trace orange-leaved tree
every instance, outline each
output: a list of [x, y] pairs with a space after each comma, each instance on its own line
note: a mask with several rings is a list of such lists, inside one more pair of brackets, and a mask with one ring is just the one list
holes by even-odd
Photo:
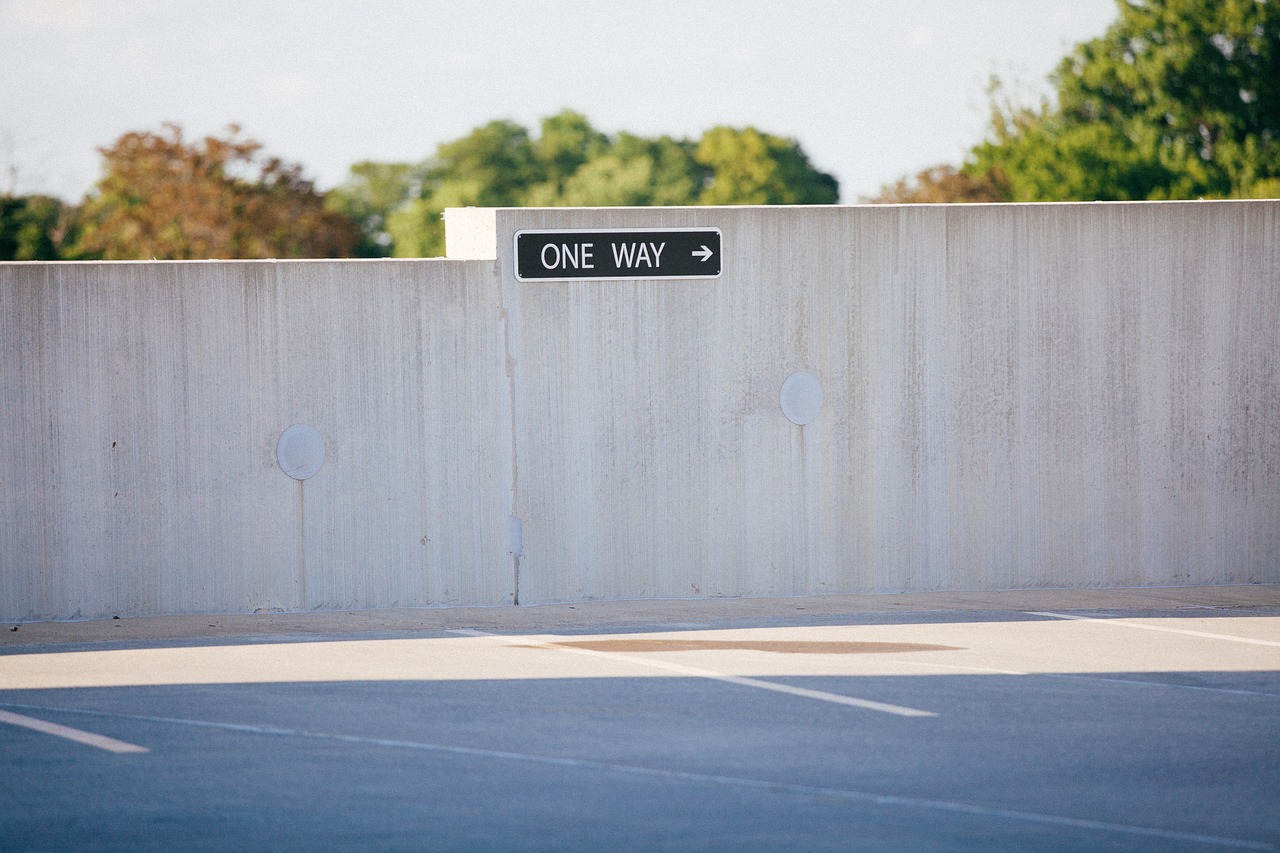
[[167, 123], [162, 133], [130, 131], [101, 151], [105, 159], [104, 173], [82, 210], [82, 230], [76, 253], [79, 257], [108, 259], [319, 258], [351, 256], [360, 237], [357, 224], [347, 216], [325, 209], [324, 197], [302, 174], [301, 167], [261, 154], [262, 144], [239, 136], [239, 127], [231, 126], [226, 138], [209, 137], [188, 144], [179, 126]]

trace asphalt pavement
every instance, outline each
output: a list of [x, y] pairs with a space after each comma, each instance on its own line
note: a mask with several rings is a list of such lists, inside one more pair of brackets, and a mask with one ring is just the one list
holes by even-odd
[[1280, 585], [1250, 587], [615, 603], [509, 608], [179, 617], [6, 625], [0, 657], [0, 850], [1280, 850]]

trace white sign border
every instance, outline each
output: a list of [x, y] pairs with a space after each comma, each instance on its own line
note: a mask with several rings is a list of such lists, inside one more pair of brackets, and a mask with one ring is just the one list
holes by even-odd
[[[717, 226], [692, 227], [643, 227], [546, 229], [532, 228], [516, 230], [512, 239], [512, 248], [513, 274], [516, 281], [522, 283], [602, 281], [661, 281], [684, 280], [711, 280], [720, 278], [724, 271], [724, 239], [722, 230]], [[640, 276], [633, 277], [615, 276], [582, 276], [551, 278], [540, 277], [534, 278], [524, 278], [519, 273], [518, 246], [519, 237], [523, 234], [580, 234], [603, 233], [653, 233], [655, 232], [715, 232], [719, 238], [721, 258], [718, 271], [714, 274], [704, 275]]]

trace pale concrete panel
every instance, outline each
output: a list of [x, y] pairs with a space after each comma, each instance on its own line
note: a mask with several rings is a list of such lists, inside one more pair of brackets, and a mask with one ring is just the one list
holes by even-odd
[[848, 338], [853, 358], [848, 376], [850, 436], [858, 452], [856, 475], [852, 480], [858, 516], [853, 541], [856, 566], [854, 591], [947, 588], [949, 575], [949, 531], [946, 342], [947, 299], [945, 210], [934, 207], [910, 208], [862, 208], [851, 210], [843, 227], [856, 263], [850, 283], [856, 295], [844, 329], [832, 327], [831, 335]]
[[[582, 282], [516, 286], [510, 270], [512, 228], [498, 234], [509, 320], [519, 330], [518, 347], [513, 347], [516, 418], [517, 511], [524, 523], [524, 555], [521, 559], [522, 601], [655, 595], [689, 597], [717, 592], [706, 584], [736, 570], [719, 562], [709, 566], [714, 531], [691, 532], [687, 519], [697, 517], [714, 526], [718, 510], [709, 500], [722, 490], [713, 484], [722, 474], [716, 461], [689, 457], [691, 450], [732, 444], [719, 436], [726, 421], [722, 406], [731, 393], [716, 397], [705, 393], [706, 384], [722, 380], [715, 355], [727, 346], [713, 318], [726, 310], [713, 283]], [[623, 224], [616, 213], [598, 211], [576, 218], [597, 228]], [[537, 228], [537, 213], [522, 225]], [[692, 224], [681, 217], [667, 224]]]
[[[1280, 487], [1275, 352], [1280, 350], [1276, 202], [1179, 204], [497, 211], [495, 235], [512, 338], [517, 477], [516, 508], [525, 523], [520, 592], [524, 602], [601, 598], [1224, 583], [1275, 580], [1280, 572]], [[697, 226], [723, 229], [726, 272], [719, 280], [516, 283], [512, 271], [512, 234], [521, 229]], [[788, 422], [777, 403], [780, 384], [797, 369], [820, 377], [826, 400], [821, 416], [804, 427]]]
[[497, 256], [496, 222], [497, 210], [492, 208], [451, 208], [445, 212], [446, 222], [446, 258], [457, 260], [494, 260]]
[[959, 521], [956, 559], [974, 573], [971, 582], [1001, 587], [1239, 583], [1275, 578], [1278, 566], [1277, 400], [1274, 367], [1279, 303], [1274, 203], [1255, 204], [1071, 205], [953, 209], [949, 212], [952, 353], [957, 400], [952, 448], [953, 509]]
[[[5, 455], [4, 490], [24, 506], [37, 526], [19, 525], [17, 535], [1, 543], [6, 578], [22, 578], [24, 596], [4, 599], [5, 614], [62, 618], [136, 612], [167, 613], [184, 597], [200, 606], [219, 598], [226, 567], [247, 562], [239, 533], [253, 518], [237, 496], [243, 485], [223, 479], [222, 457], [240, 452], [242, 421], [234, 409], [235, 395], [221, 394], [216, 405], [202, 405], [210, 381], [226, 389], [228, 377], [244, 374], [245, 362], [235, 347], [184, 323], [186, 310], [216, 316], [235, 310], [216, 288], [181, 287], [173, 279], [162, 287], [144, 265], [32, 264], [4, 266], [5, 340], [20, 336], [29, 359], [5, 363], [6, 395], [5, 434], [24, 436], [23, 444]], [[277, 566], [279, 557], [268, 548], [262, 563]], [[208, 546], [215, 540], [226, 544], [218, 553]]]
[[305, 584], [287, 610], [512, 602], [514, 577], [503, 531], [510, 508], [510, 423], [503, 335], [492, 264], [392, 262], [353, 269], [328, 264], [315, 272], [283, 264], [276, 273], [280, 299], [296, 310], [278, 320], [275, 336], [286, 349], [275, 370], [288, 420], [311, 423], [325, 435], [329, 450], [325, 470], [297, 486], [296, 502], [303, 532], [297, 543]]
[[[492, 263], [384, 262], [64, 264], [0, 264], [0, 323], [4, 344], [2, 432], [14, 438], [0, 458], [5, 537], [0, 538], [0, 611], [8, 619], [466, 603], [495, 604], [512, 600], [514, 579], [500, 526], [510, 511], [509, 426], [504, 346]], [[293, 423], [311, 423], [326, 439], [325, 467], [303, 484], [283, 474], [274, 455], [279, 434]]]
[[[520, 585], [524, 601], [643, 596], [768, 595], [943, 587], [948, 581], [944, 402], [922, 392], [944, 386], [941, 287], [946, 269], [942, 210], [736, 208], [713, 210], [500, 211], [498, 235], [506, 291], [517, 303], [523, 341], [517, 372], [518, 507], [526, 526]], [[511, 276], [511, 236], [516, 230], [541, 228], [690, 227], [711, 225], [724, 231], [724, 275], [717, 280], [515, 283]], [[818, 375], [826, 395], [822, 415], [806, 427], [789, 423], [778, 404], [781, 384], [799, 369]]]

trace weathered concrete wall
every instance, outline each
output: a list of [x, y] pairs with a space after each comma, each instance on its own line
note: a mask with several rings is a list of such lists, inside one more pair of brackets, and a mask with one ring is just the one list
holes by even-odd
[[[523, 519], [522, 602], [644, 596], [775, 595], [868, 591], [1247, 583], [1280, 578], [1280, 202], [1009, 206], [466, 211], [450, 222], [493, 233], [508, 310], [516, 326], [516, 513]], [[518, 283], [512, 278], [513, 233], [521, 228], [720, 227], [724, 242], [724, 274], [717, 280]], [[779, 387], [794, 370], [815, 374], [826, 400], [815, 422], [797, 427], [779, 409]]]
[[[0, 617], [22, 619], [124, 614], [503, 603], [605, 598], [834, 593], [865, 591], [1169, 585], [1280, 580], [1280, 201], [1090, 205], [449, 211], [449, 261], [90, 264], [0, 264], [0, 524]], [[517, 283], [511, 263], [517, 229], [719, 227], [725, 266], [720, 279]], [[314, 425], [326, 441], [325, 467], [308, 481], [290, 480], [275, 462], [276, 439], [294, 422]], [[780, 386], [796, 370], [818, 377], [825, 401], [813, 423], [793, 425], [779, 407]]]
[[[387, 262], [0, 264], [3, 410], [0, 414], [0, 611], [5, 619], [65, 618], [166, 613], [314, 609], [510, 602], [514, 594], [511, 561], [499, 530], [508, 518], [511, 438], [503, 330], [493, 262]], [[305, 482], [286, 477], [276, 461], [277, 438], [294, 423], [312, 424], [326, 440], [324, 468]]]

